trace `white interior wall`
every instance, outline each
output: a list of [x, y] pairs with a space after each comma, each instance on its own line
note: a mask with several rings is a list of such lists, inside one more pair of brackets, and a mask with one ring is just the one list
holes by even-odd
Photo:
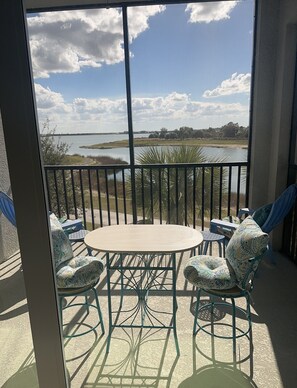
[[[251, 151], [250, 206], [256, 208], [266, 203], [272, 202], [285, 188], [287, 184], [289, 146], [291, 127], [291, 119], [293, 100], [296, 52], [297, 42], [297, 2], [293, 0], [258, 0], [258, 18], [255, 60], [254, 97], [253, 124]], [[281, 245], [282, 230], [280, 226], [273, 234], [273, 247], [278, 250]]]

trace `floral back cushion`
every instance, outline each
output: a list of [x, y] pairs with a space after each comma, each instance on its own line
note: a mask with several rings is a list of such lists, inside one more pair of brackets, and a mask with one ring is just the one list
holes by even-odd
[[270, 213], [272, 208], [272, 204], [267, 204], [269, 205], [265, 205], [255, 211], [252, 216], [259, 226], [262, 227], [266, 221]]
[[263, 232], [257, 223], [249, 216], [241, 223], [230, 240], [226, 249], [226, 258], [236, 274], [236, 277], [239, 283], [243, 281], [250, 266], [249, 259], [255, 257], [259, 256], [266, 251], [269, 238], [267, 234]]
[[60, 223], [55, 215], [51, 213], [50, 218], [50, 222], [52, 235], [53, 249], [55, 264], [56, 269], [63, 263], [73, 258], [73, 253], [72, 249], [71, 244], [67, 236], [64, 232]]

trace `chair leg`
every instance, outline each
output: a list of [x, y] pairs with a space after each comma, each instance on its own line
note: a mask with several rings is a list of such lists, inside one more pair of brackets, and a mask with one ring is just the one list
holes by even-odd
[[231, 298], [232, 306], [232, 326], [233, 344], [233, 352], [235, 355], [236, 351], [236, 308], [234, 298]]
[[201, 294], [201, 290], [199, 287], [197, 290], [197, 297], [195, 309], [194, 321], [193, 330], [193, 335], [197, 334], [196, 333], [197, 322], [199, 309], [200, 299]]
[[222, 245], [220, 241], [218, 243], [219, 252], [219, 256], [222, 257]]
[[98, 312], [98, 317], [99, 315], [100, 322], [102, 333], [103, 335], [105, 332], [105, 330], [103, 320], [102, 314], [100, 306], [97, 292], [95, 288], [92, 288], [94, 295], [97, 308]]
[[207, 254], [208, 246], [209, 248], [209, 243], [210, 242], [206, 241], [204, 243], [203, 255], [206, 255]]
[[[82, 332], [71, 334], [63, 334], [64, 338], [71, 338], [78, 337], [91, 332], [91, 331], [95, 331], [96, 327], [100, 325], [102, 330], [102, 334], [106, 333], [105, 332], [102, 314], [96, 289], [94, 285], [91, 289], [91, 286], [88, 290], [73, 292], [72, 294], [68, 293], [67, 296], [73, 296], [78, 297], [76, 296], [84, 297], [84, 302], [80, 301], [76, 303], [71, 303], [65, 306], [64, 309], [78, 306], [79, 308], [84, 307], [88, 315], [90, 311], [90, 307], [97, 309], [99, 319], [95, 325], [90, 326], [90, 328]], [[63, 330], [63, 304], [64, 296], [59, 295], [59, 301], [58, 299], [59, 307], [59, 312], [61, 324]], [[96, 305], [90, 302], [90, 291], [94, 292], [94, 297]]]
[[120, 291], [120, 303], [119, 310], [121, 310], [123, 304], [124, 290], [124, 284], [123, 261], [125, 257], [124, 258], [123, 254], [120, 254], [120, 264], [121, 268], [120, 273], [120, 280], [121, 284]]
[[63, 312], [62, 314], [63, 308], [63, 297], [59, 296], [59, 314], [62, 327], [63, 327]]
[[88, 298], [86, 294], [85, 295], [85, 303], [87, 314], [88, 316], [89, 312], [89, 307]]
[[246, 315], [248, 320], [249, 330], [251, 329], [252, 324], [250, 308], [250, 294], [248, 293], [247, 292], [245, 296], [246, 298], [246, 307], [247, 305], [246, 309], [247, 313]]

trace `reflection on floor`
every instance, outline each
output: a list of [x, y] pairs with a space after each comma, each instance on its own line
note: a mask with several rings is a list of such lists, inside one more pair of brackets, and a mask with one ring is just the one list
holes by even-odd
[[[100, 327], [95, 331], [81, 337], [65, 339], [65, 353], [67, 370], [71, 387], [77, 388], [116, 387], [171, 387], [175, 388], [214, 387], [295, 387], [297, 379], [296, 357], [297, 353], [297, 311], [296, 307], [297, 293], [296, 281], [297, 267], [279, 254], [275, 254], [274, 265], [269, 257], [264, 259], [255, 281], [255, 288], [252, 295], [252, 312], [253, 328], [251, 336], [238, 339], [236, 343], [236, 356], [232, 350], [232, 341], [212, 337], [200, 330], [194, 338], [192, 332], [195, 300], [193, 288], [184, 281], [182, 271], [186, 253], [178, 260], [178, 274], [177, 295], [178, 301], [177, 322], [180, 356], [176, 352], [173, 334], [170, 330], [162, 329], [115, 328], [112, 334], [110, 352], [106, 353], [107, 334], [101, 335]], [[8, 261], [0, 265], [1, 272], [0, 289], [1, 310], [0, 363], [1, 367], [0, 386], [6, 388], [17, 387], [38, 387], [34, 355], [30, 329], [19, 255], [15, 255]], [[78, 331], [82, 328], [77, 322], [84, 326], [92, 325], [92, 320], [98, 318], [91, 312], [87, 317], [83, 310], [73, 308], [65, 310], [64, 323], [73, 323], [73, 330]], [[106, 329], [108, 325], [106, 279], [104, 275], [97, 286]], [[230, 322], [230, 315], [228, 309], [216, 312], [216, 322]], [[172, 303], [169, 295], [152, 299], [152, 304], [165, 306]], [[243, 327], [247, 323], [243, 314], [237, 316], [237, 324]], [[115, 302], [121, 297], [116, 285], [112, 291]], [[84, 245], [75, 245], [76, 253], [84, 252]], [[210, 319], [208, 314], [199, 317], [206, 322]], [[125, 298], [127, 305], [131, 304], [132, 295]], [[226, 330], [221, 325], [215, 330]]]

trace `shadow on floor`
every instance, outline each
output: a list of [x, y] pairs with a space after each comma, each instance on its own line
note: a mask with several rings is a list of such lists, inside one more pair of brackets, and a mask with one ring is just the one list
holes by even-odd
[[[19, 252], [18, 252], [12, 256], [5, 262], [0, 264], [1, 274], [0, 278], [1, 282], [0, 305], [0, 321], [4, 321], [25, 313], [28, 311], [26, 300], [26, 295], [23, 277], [23, 273], [21, 269], [21, 261]], [[22, 306], [15, 307], [19, 302], [24, 302]], [[11, 310], [7, 312], [7, 310]]]
[[111, 342], [110, 352], [106, 354], [106, 342], [92, 364], [86, 377], [81, 385], [82, 388], [115, 387], [155, 387], [162, 386], [170, 387], [173, 373], [178, 360], [178, 357], [175, 350], [175, 345], [169, 330], [151, 329], [123, 329], [113, 331]]
[[297, 269], [296, 265], [284, 256], [274, 251], [274, 263], [268, 258], [264, 259], [259, 272], [258, 277], [255, 281], [255, 288], [252, 295], [253, 301], [253, 306], [261, 322], [264, 322], [268, 329], [270, 338], [277, 363], [283, 386], [288, 388], [295, 387], [297, 383], [297, 370], [296, 366], [297, 348], [297, 310], [296, 308], [297, 294], [296, 280], [297, 276]]
[[193, 374], [181, 382], [177, 388], [189, 388], [200, 387], [207, 388], [218, 387], [223, 388], [252, 387], [256, 388], [257, 386], [253, 379], [253, 350], [254, 352], [252, 332], [237, 340], [239, 343], [236, 348], [236, 353], [233, 352], [232, 341], [224, 339], [220, 339], [198, 330], [197, 334], [193, 336], [192, 345]]

